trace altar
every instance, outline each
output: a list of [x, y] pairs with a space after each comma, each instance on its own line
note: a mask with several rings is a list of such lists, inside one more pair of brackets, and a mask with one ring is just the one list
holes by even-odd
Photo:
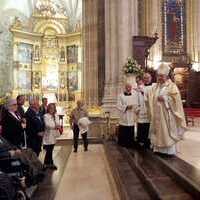
[[42, 9], [42, 5], [38, 4], [27, 22], [22, 22], [19, 18], [15, 18], [14, 22], [10, 28], [13, 38], [13, 52], [14, 72], [13, 70], [14, 84], [12, 94], [13, 98], [19, 94], [26, 94], [27, 101], [31, 97], [35, 97], [41, 100], [42, 97], [47, 97], [51, 103], [51, 101], [56, 101], [59, 106], [66, 106], [70, 107], [81, 97], [82, 81], [82, 60], [81, 27], [79, 23], [74, 31], [69, 30], [69, 22], [67, 17], [59, 10], [54, 10], [53, 2], [52, 1], [46, 9], [47, 10]]

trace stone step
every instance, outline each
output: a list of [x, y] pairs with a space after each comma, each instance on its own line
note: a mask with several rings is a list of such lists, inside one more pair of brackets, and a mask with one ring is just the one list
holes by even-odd
[[159, 164], [166, 172], [168, 175], [172, 176], [175, 181], [177, 182], [196, 199], [200, 199], [200, 170], [199, 170], [183, 160], [175, 156], [170, 158], [169, 157], [156, 155], [149, 151], [147, 153], [150, 158], [151, 156], [153, 160], [154, 158]]
[[107, 158], [109, 164], [111, 169], [112, 174], [116, 183], [116, 184], [120, 197], [121, 200], [145, 200], [152, 199], [152, 198], [135, 172], [131, 167], [129, 163], [119, 150], [117, 145], [115, 143], [111, 142], [104, 142], [104, 145]]
[[128, 161], [131, 166], [133, 171], [135, 171], [138, 176], [145, 186], [146, 190], [148, 191], [152, 198], [153, 199], [161, 199], [166, 200], [170, 199], [175, 200], [185, 200], [194, 199], [195, 195], [188, 190], [179, 182], [175, 180], [173, 176], [172, 175], [168, 173], [168, 169], [164, 167], [160, 163], [157, 158], [154, 154], [147, 151], [132, 150], [128, 150], [124, 148], [119, 148], [119, 149], [122, 154]]
[[[73, 143], [73, 139], [69, 139], [63, 138], [65, 139], [57, 139], [56, 145], [72, 145]], [[89, 146], [91, 144], [101, 144], [103, 143], [103, 139], [102, 138], [92, 137], [88, 137]], [[82, 138], [79, 138], [79, 144], [83, 144], [83, 142]]]
[[180, 159], [176, 157], [168, 158], [170, 157], [161, 157], [157, 155], [150, 151], [140, 150], [133, 150], [120, 147], [115, 142], [109, 141], [105, 141], [104, 144], [105, 150], [109, 164], [121, 198], [123, 200], [145, 199], [182, 200], [200, 199], [200, 172], [196, 169], [187, 163]]

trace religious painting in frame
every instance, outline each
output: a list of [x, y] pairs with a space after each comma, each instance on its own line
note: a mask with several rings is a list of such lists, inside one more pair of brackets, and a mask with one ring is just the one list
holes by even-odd
[[59, 86], [59, 77], [58, 68], [58, 64], [55, 64], [53, 63], [48, 65], [48, 70], [45, 75], [42, 75], [42, 88], [45, 90], [57, 90], [57, 89]]
[[78, 63], [78, 46], [74, 45], [70, 46], [68, 46], [66, 47], [67, 55], [67, 63], [71, 64], [76, 63]]
[[62, 46], [60, 50], [60, 62], [65, 62], [65, 57], [66, 53], [65, 52], [65, 48]]
[[76, 71], [71, 71], [69, 72], [68, 73], [67, 81], [68, 83], [68, 90], [71, 92], [78, 90], [78, 72]]
[[59, 85], [60, 89], [65, 89], [67, 84], [67, 80], [66, 76], [67, 76], [65, 72], [63, 71], [61, 72], [59, 72]]
[[32, 60], [32, 56], [33, 46], [32, 44], [24, 43], [19, 43], [18, 48], [18, 55], [17, 55], [19, 63], [22, 63], [31, 64]]
[[36, 89], [40, 89], [41, 87], [42, 79], [42, 75], [41, 71], [34, 71], [33, 73], [32, 71], [33, 83], [33, 88]]
[[18, 70], [17, 77], [17, 83], [18, 89], [27, 90], [31, 90], [31, 71], [24, 70], [20, 70], [19, 72]]
[[40, 46], [39, 45], [35, 45], [34, 48], [34, 61], [38, 62], [40, 59]]
[[173, 58], [180, 57], [186, 55], [186, 13], [185, 0], [163, 0], [163, 4], [162, 8], [163, 18], [163, 57], [168, 57]]

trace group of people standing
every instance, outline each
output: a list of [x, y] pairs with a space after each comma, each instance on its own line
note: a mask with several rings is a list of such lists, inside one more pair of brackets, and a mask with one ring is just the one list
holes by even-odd
[[44, 167], [52, 169], [58, 169], [57, 168], [53, 161], [53, 156], [52, 156], [55, 143], [56, 143], [56, 139], [60, 134], [61, 130], [61, 126], [59, 122], [59, 118], [56, 113], [56, 105], [53, 103], [48, 104], [47, 98], [42, 98], [42, 105], [39, 104], [39, 100], [34, 98], [29, 100], [29, 107], [25, 113], [23, 106], [25, 102], [25, 95], [19, 95], [16, 99], [12, 99], [8, 100], [7, 104], [2, 113], [1, 125], [2, 127], [2, 135], [8, 142], [14, 146], [19, 149], [26, 148], [31, 148], [35, 152], [38, 157], [40, 153], [42, 145], [46, 151], [44, 162]]
[[[167, 64], [161, 64], [157, 70], [156, 76], [157, 82], [152, 84], [152, 79], [150, 73], [145, 73], [142, 77], [138, 76], [136, 79], [137, 87], [133, 89], [131, 84], [126, 84], [124, 91], [119, 97], [118, 100], [117, 107], [120, 112], [119, 130], [118, 137], [118, 144], [125, 147], [130, 148], [134, 146], [139, 146], [144, 148], [151, 149], [155, 152], [171, 155], [176, 155], [176, 143], [181, 140], [186, 129], [186, 124], [180, 93], [175, 83], [169, 78], [170, 68]], [[134, 134], [137, 129], [136, 134]]]

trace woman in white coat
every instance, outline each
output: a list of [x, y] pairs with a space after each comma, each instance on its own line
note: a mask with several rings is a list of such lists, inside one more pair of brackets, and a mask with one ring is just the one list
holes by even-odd
[[53, 161], [53, 152], [56, 141], [56, 138], [60, 136], [59, 130], [60, 128], [59, 122], [59, 118], [56, 114], [56, 108], [55, 104], [51, 103], [50, 103], [47, 108], [47, 113], [44, 115], [45, 131], [43, 139], [43, 142], [44, 148], [46, 151], [44, 162], [44, 166], [47, 168], [53, 169], [56, 170], [57, 168]]

